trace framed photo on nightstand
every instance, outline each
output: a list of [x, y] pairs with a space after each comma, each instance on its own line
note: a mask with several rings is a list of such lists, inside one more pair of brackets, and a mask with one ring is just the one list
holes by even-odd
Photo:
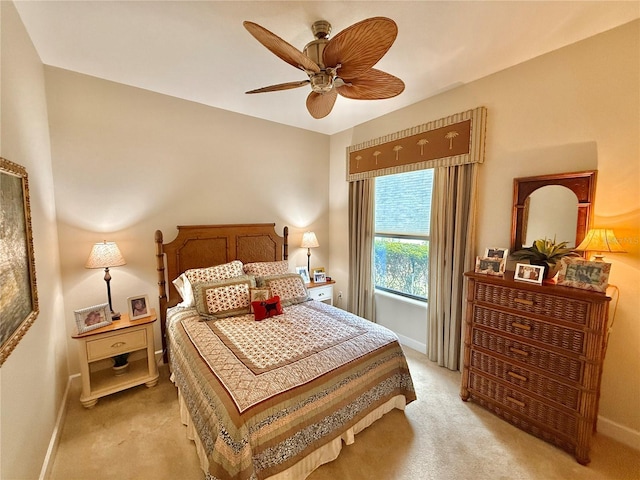
[[297, 266], [296, 269], [296, 273], [298, 273], [302, 278], [305, 284], [306, 283], [310, 283], [310, 277], [309, 272], [306, 266]]
[[128, 309], [130, 320], [134, 320], [150, 316], [150, 309], [149, 300], [147, 295], [140, 295], [136, 296], [128, 297], [127, 302]]
[[326, 281], [326, 276], [325, 272], [314, 271], [314, 283], [325, 283]]
[[109, 304], [105, 303], [89, 307], [74, 311], [77, 328], [79, 334], [85, 333], [111, 324], [112, 322], [111, 314]]

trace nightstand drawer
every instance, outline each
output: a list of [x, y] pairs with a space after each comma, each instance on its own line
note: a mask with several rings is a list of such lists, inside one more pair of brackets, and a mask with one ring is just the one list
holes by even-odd
[[326, 285], [326, 286], [310, 288], [308, 291], [309, 295], [313, 300], [324, 301], [332, 300], [333, 290], [333, 285]]
[[87, 355], [88, 361], [96, 360], [117, 355], [121, 353], [129, 352], [147, 347], [146, 329], [142, 328], [137, 330], [91, 341], [86, 341]]

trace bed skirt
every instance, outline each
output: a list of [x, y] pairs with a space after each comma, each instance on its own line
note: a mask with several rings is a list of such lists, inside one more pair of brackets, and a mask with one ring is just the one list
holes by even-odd
[[[346, 445], [354, 443], [356, 434], [362, 431], [387, 413], [394, 409], [404, 410], [406, 405], [406, 399], [404, 395], [397, 395], [367, 415], [353, 426], [345, 431], [338, 437], [312, 452], [290, 468], [270, 477], [264, 480], [300, 480], [305, 478], [318, 467], [334, 460], [338, 457], [341, 451], [343, 440]], [[178, 394], [181, 421], [186, 427], [187, 438], [194, 441], [201, 468], [207, 480], [217, 480], [209, 474], [209, 464], [205, 450], [196, 431], [185, 403], [179, 389]]]

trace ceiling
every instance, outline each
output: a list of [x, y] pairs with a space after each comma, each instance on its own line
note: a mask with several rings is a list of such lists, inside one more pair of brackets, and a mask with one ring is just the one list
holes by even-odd
[[[334, 134], [398, 109], [625, 23], [640, 17], [640, 1], [511, 1], [366, 1], [195, 1], [28, 1], [14, 2], [43, 63], [49, 65], [251, 116], [326, 134]], [[305, 73], [292, 67], [268, 51], [243, 28], [242, 21], [248, 20], [258, 23], [300, 50], [313, 38], [310, 27], [315, 20], [324, 19], [332, 24], [334, 34], [359, 21], [374, 16], [387, 16], [397, 23], [399, 31], [396, 42], [375, 67], [401, 78], [406, 84], [405, 92], [392, 99], [367, 101], [339, 97], [331, 114], [320, 120], [312, 119], [304, 104], [311, 87], [246, 96], [245, 91], [268, 85], [306, 79]]]

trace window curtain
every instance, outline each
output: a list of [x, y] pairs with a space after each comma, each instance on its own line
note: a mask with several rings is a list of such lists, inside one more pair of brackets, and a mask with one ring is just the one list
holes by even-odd
[[463, 273], [474, 268], [475, 260], [475, 218], [478, 162], [464, 165], [436, 168], [434, 175], [434, 183], [431, 216], [431, 230], [429, 272], [428, 338], [427, 352], [430, 359], [451, 370], [456, 370], [460, 367], [462, 325], [466, 294], [466, 284]]
[[374, 179], [366, 179], [349, 183], [349, 273], [350, 277], [348, 311], [375, 322], [372, 270], [373, 256], [374, 211], [375, 205], [374, 196], [375, 190]]

